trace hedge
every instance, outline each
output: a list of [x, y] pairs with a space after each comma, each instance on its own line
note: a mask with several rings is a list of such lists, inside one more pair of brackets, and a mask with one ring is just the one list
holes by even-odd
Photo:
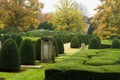
[[34, 65], [35, 64], [36, 56], [34, 46], [31, 40], [29, 39], [24, 39], [26, 40], [22, 41], [20, 48], [21, 62], [21, 64], [26, 65]]
[[53, 69], [47, 69], [49, 70], [45, 70], [45, 80], [120, 80], [120, 73], [102, 73], [89, 71], [81, 70], [72, 70], [64, 71]]
[[17, 45], [14, 40], [10, 39], [8, 39], [3, 43], [0, 55], [0, 70], [5, 71], [19, 71], [20, 69], [20, 54], [19, 54]]

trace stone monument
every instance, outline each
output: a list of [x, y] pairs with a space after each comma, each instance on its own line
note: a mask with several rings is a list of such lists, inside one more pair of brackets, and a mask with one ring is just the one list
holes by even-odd
[[54, 50], [53, 39], [50, 37], [41, 37], [41, 62], [54, 62], [54, 52], [55, 54]]

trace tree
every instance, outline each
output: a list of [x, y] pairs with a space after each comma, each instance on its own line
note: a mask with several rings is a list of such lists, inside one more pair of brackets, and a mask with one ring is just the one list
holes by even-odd
[[40, 23], [40, 26], [39, 24], [38, 29], [41, 29], [52, 30], [54, 29], [52, 24], [47, 22], [47, 21]]
[[120, 35], [120, 30], [119, 32], [120, 28], [120, 25], [119, 27], [120, 23], [119, 24], [120, 20], [120, 10], [119, 5], [120, 7], [120, 1], [118, 0], [101, 0], [102, 4], [103, 5], [97, 6], [99, 7], [95, 10], [99, 11], [97, 13], [93, 18], [92, 23], [94, 23], [96, 25], [96, 29], [94, 30], [94, 34], [95, 34], [103, 38], [108, 38], [112, 35]]
[[76, 2], [73, 0], [60, 0], [59, 5], [56, 5], [57, 10], [55, 14], [54, 19], [55, 25], [57, 30], [61, 30], [74, 31], [74, 32], [77, 31], [83, 31], [84, 27], [85, 27], [85, 23], [83, 21], [83, 16], [81, 14], [80, 10], [76, 9]]
[[38, 25], [39, 22], [38, 17], [38, 12], [39, 14], [42, 8], [43, 8], [43, 4], [38, 1], [40, 0], [1, 0], [0, 3], [0, 17], [1, 15], [0, 20], [1, 24], [4, 24], [4, 28], [7, 28], [11, 30], [9, 31], [13, 30], [11, 31], [16, 32], [20, 30], [27, 29], [27, 28], [30, 24], [37, 25]]

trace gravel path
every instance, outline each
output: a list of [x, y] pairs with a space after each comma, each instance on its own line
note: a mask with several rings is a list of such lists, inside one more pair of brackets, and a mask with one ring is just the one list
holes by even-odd
[[80, 51], [80, 48], [70, 48], [70, 43], [65, 43], [67, 44], [64, 44], [65, 53], [69, 53], [72, 54], [77, 52]]

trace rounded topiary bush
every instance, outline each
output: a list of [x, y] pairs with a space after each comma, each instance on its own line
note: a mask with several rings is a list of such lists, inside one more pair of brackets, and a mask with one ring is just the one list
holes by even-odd
[[56, 58], [57, 57], [59, 53], [58, 52], [58, 47], [56, 39], [54, 37], [53, 42], [55, 53]]
[[36, 58], [34, 46], [31, 40], [29, 39], [24, 39], [26, 40], [22, 41], [20, 48], [21, 62], [21, 64], [26, 65], [34, 65], [35, 63]]
[[19, 54], [17, 45], [14, 40], [10, 39], [8, 39], [3, 43], [0, 55], [0, 70], [3, 71], [19, 71], [20, 69], [20, 54]]
[[115, 38], [117, 39], [113, 39], [112, 42], [112, 48], [120, 48], [120, 43], [119, 39]]
[[80, 43], [78, 37], [73, 37], [71, 41], [70, 47], [73, 48], [79, 48], [80, 47]]
[[17, 35], [15, 39], [16, 42], [18, 47], [20, 47], [20, 45], [22, 41], [22, 37], [18, 35]]
[[100, 41], [95, 37], [94, 37], [89, 44], [89, 49], [100, 49], [100, 45], [102, 45], [98, 42]]
[[15, 40], [18, 35], [19, 34], [15, 33], [13, 35], [12, 33], [10, 37], [14, 40]]
[[41, 60], [41, 39], [38, 39], [35, 44], [35, 48], [36, 56], [36, 60]]
[[56, 40], [58, 48], [58, 54], [63, 54], [64, 52], [64, 47], [63, 40], [59, 37], [57, 37]]

